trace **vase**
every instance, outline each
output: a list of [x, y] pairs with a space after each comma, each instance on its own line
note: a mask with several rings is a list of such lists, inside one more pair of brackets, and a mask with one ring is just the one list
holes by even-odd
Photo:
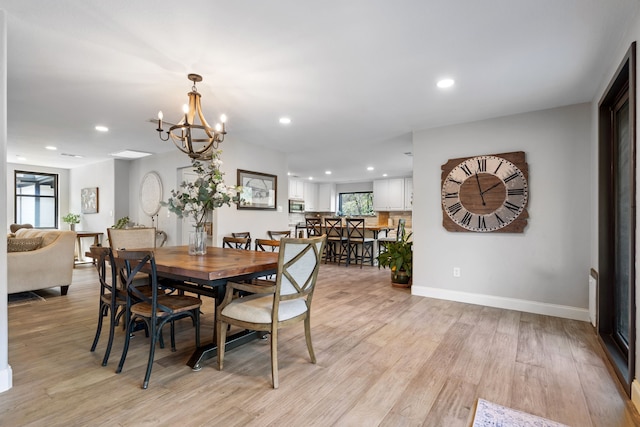
[[404, 269], [396, 272], [394, 271], [391, 272], [391, 278], [392, 286], [397, 287], [411, 287], [410, 278]]
[[191, 255], [202, 255], [206, 254], [207, 250], [207, 234], [204, 229], [204, 226], [196, 226], [194, 231], [189, 233], [189, 240], [188, 253]]
[[72, 223], [70, 223], [69, 226], [71, 231], [75, 231], [75, 228], [76, 224]]

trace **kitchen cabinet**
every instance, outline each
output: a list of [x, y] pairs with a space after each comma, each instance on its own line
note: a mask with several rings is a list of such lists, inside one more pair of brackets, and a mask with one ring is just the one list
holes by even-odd
[[406, 211], [410, 211], [412, 210], [413, 198], [413, 179], [411, 178], [405, 178], [404, 181], [404, 210]]
[[304, 182], [304, 192], [305, 212], [318, 212], [318, 185], [314, 183]]
[[318, 185], [318, 212], [336, 212], [336, 184], [323, 183]]
[[405, 205], [404, 201], [405, 197], [404, 178], [392, 178], [394, 179], [374, 180], [373, 183], [373, 205], [375, 211], [401, 211], [405, 209]]
[[297, 179], [289, 179], [289, 199], [293, 199], [304, 200], [304, 181]]

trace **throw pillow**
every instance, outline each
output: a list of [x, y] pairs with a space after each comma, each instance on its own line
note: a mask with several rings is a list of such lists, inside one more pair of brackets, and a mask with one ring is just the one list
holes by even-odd
[[11, 238], [7, 239], [8, 244], [7, 248], [7, 252], [19, 252], [32, 251], [41, 247], [42, 243], [42, 237], [37, 237], [35, 238]]

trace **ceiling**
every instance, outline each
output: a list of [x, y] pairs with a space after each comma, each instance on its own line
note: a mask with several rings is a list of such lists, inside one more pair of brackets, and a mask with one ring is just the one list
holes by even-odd
[[[412, 131], [590, 101], [609, 70], [620, 59], [614, 50], [640, 6], [639, 0], [403, 0], [311, 1], [307, 0], [235, 1], [192, 0], [187, 3], [154, 0], [0, 0], [0, 8], [8, 13], [8, 162], [68, 169], [113, 158], [109, 154], [126, 149], [158, 153], [177, 150], [171, 142], [160, 142], [151, 119], [162, 109], [167, 121], [177, 121], [191, 85], [187, 73], [198, 73], [205, 79], [198, 86], [205, 116], [211, 124], [222, 112], [228, 115], [226, 145], [238, 140], [271, 147], [288, 155], [291, 174], [323, 181], [343, 182], [409, 174], [412, 169]], [[444, 91], [435, 85], [442, 77], [453, 77], [457, 85]], [[93, 129], [97, 124], [108, 126], [110, 131], [102, 134]], [[293, 123], [285, 126], [277, 122], [280, 117], [289, 116]], [[57, 152], [44, 149], [46, 145], [57, 146]]]

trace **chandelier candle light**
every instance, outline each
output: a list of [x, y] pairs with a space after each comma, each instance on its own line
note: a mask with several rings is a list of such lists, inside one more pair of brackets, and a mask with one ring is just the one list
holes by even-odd
[[[196, 87], [196, 83], [202, 81], [202, 77], [197, 74], [188, 74], [188, 79], [193, 82], [192, 90], [188, 94], [188, 103], [183, 106], [184, 117], [176, 124], [172, 124], [166, 133], [166, 137], [163, 138], [163, 113], [159, 110], [158, 117], [158, 126], [157, 130], [161, 140], [166, 141], [170, 138], [179, 150], [183, 152], [193, 159], [202, 160], [211, 160], [213, 157], [213, 151], [218, 149], [219, 143], [223, 142], [226, 132], [225, 127], [226, 117], [223, 113], [220, 117], [220, 122], [215, 127], [211, 127], [207, 122], [202, 112], [201, 103], [201, 96]], [[200, 123], [196, 124], [196, 116]]]

